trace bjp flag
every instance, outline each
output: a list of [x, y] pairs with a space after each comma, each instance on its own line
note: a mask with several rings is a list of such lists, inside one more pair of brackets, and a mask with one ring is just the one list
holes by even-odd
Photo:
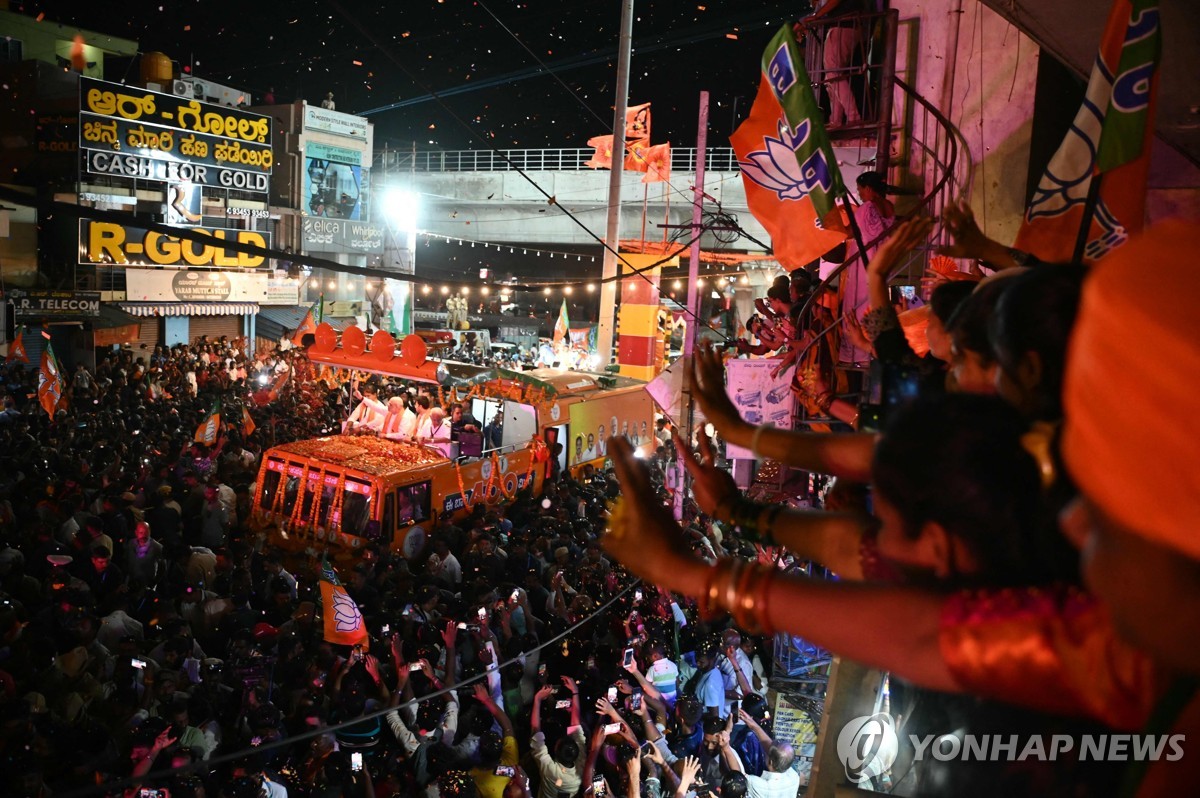
[[364, 651], [369, 648], [369, 638], [362, 613], [340, 582], [333, 567], [323, 558], [321, 566], [320, 587], [323, 605], [324, 638], [326, 642], [350, 646], [361, 645]]
[[594, 147], [595, 151], [592, 158], [586, 161], [584, 165], [593, 168], [611, 168], [614, 142], [614, 137], [611, 135], [594, 137], [588, 140], [588, 146]]
[[242, 436], [247, 438], [252, 435], [256, 428], [256, 426], [247, 408], [243, 405], [242, 412]]
[[646, 151], [646, 157], [647, 171], [642, 180], [643, 183], [662, 182], [669, 182], [671, 175], [671, 155], [670, 142], [651, 146]]
[[14, 338], [10, 343], [6, 362], [10, 363], [18, 361], [28, 364], [30, 362], [23, 342], [24, 327], [18, 327], [15, 332]]
[[60, 366], [53, 352], [51, 344], [47, 343], [46, 347], [41, 356], [38, 387], [37, 392], [39, 403], [52, 419], [57, 410], [66, 408], [67, 398], [64, 389]]
[[775, 259], [790, 270], [807, 265], [845, 240], [848, 232], [835, 198], [845, 195], [845, 189], [791, 25], [786, 23], [773, 37], [762, 56], [760, 86], [749, 115], [730, 138], [738, 158], [750, 211], [771, 235]]
[[646, 103], [627, 108], [626, 115], [626, 128], [625, 137], [627, 141], [646, 140], [650, 139], [650, 124], [651, 120], [650, 103]]
[[220, 399], [215, 401], [206, 420], [199, 424], [194, 436], [194, 442], [212, 446], [216, 443], [220, 429], [221, 410], [220, 405]]
[[560, 313], [553, 330], [553, 340], [556, 345], [569, 336], [570, 327], [569, 326], [568, 312], [566, 299], [564, 298], [560, 309]]
[[291, 340], [292, 345], [299, 347], [303, 345], [303, 335], [311, 333], [315, 333], [318, 325], [315, 317], [314, 309], [317, 305], [314, 303], [307, 312], [300, 325], [295, 332]]
[[[1123, 244], [1143, 227], [1154, 110], [1161, 49], [1161, 31], [1157, 0], [1116, 0], [1111, 10], [1083, 102], [1063, 142], [1050, 161], [1035, 190], [1015, 243], [1016, 248], [1031, 252], [1044, 261], [1063, 262], [1073, 260], [1080, 235], [1084, 235], [1083, 261], [1094, 262]], [[1095, 210], [1091, 220], [1084, 220], [1089, 194], [1095, 192]]]

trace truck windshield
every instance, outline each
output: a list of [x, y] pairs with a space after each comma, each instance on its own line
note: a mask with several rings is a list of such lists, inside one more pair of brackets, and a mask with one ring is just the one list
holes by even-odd
[[[371, 520], [372, 510], [372, 485], [368, 482], [349, 475], [344, 479], [340, 505], [335, 512], [338, 486], [342, 478], [340, 473], [325, 471], [323, 481], [320, 470], [309, 466], [307, 485], [300, 498], [300, 481], [304, 471], [303, 465], [272, 459], [267, 463], [259, 505], [262, 510], [279, 512], [284, 518], [290, 518], [295, 510], [297, 500], [302, 501], [299, 519], [304, 523], [327, 527], [332, 519], [335, 524], [340, 521], [342, 533], [361, 536], [366, 533]], [[313, 518], [314, 501], [319, 496], [318, 518]], [[277, 494], [281, 489], [284, 493], [281, 499]]]

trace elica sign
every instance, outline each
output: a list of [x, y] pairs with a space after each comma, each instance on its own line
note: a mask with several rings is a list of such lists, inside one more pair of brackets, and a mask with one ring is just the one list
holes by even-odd
[[81, 219], [79, 241], [79, 263], [97, 265], [222, 267], [253, 268], [263, 265], [267, 258], [238, 252], [224, 247], [222, 242], [231, 241], [266, 248], [271, 247], [271, 235], [267, 232], [192, 227], [188, 231], [211, 237], [212, 243], [202, 243], [132, 226]]

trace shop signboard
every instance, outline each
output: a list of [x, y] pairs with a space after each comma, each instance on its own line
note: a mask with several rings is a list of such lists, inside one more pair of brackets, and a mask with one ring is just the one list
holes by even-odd
[[365, 118], [357, 116], [306, 104], [304, 112], [304, 132], [324, 132], [366, 142], [369, 134], [369, 123]]
[[14, 289], [8, 292], [8, 298], [11, 299], [15, 321], [20, 324], [40, 321], [60, 321], [79, 320], [98, 317], [100, 313], [101, 291], [67, 291]]
[[263, 304], [274, 306], [298, 306], [300, 302], [300, 281], [293, 278], [268, 277], [267, 286], [267, 295]]
[[[85, 161], [85, 169], [90, 172], [156, 179], [136, 173], [142, 170], [156, 170], [143, 164], [144, 160], [176, 163], [174, 175], [167, 166], [165, 180], [185, 180], [208, 184], [207, 169], [203, 176], [179, 174], [182, 164], [211, 168], [214, 179], [220, 179], [222, 171], [241, 171], [265, 177], [270, 174], [274, 163], [271, 134], [272, 122], [270, 117], [244, 110], [202, 102], [198, 100], [82, 77], [80, 83], [79, 148], [93, 153]], [[250, 181], [248, 186], [229, 185], [225, 187], [257, 191], [267, 191], [260, 181]], [[96, 158], [102, 152], [110, 157]]]
[[223, 247], [224, 241], [233, 241], [265, 248], [271, 248], [271, 236], [270, 232], [198, 227], [189, 228], [191, 232], [211, 237], [213, 243], [203, 243], [129, 225], [80, 219], [79, 263], [97, 265], [209, 267], [231, 267], [250, 269], [263, 266], [267, 259], [261, 256], [242, 253]]
[[305, 157], [323, 159], [331, 162], [361, 166], [370, 166], [367, 160], [371, 155], [364, 149], [355, 149], [333, 145], [321, 142], [309, 141], [304, 144]]
[[303, 241], [306, 251], [327, 252], [349, 254], [382, 254], [384, 247], [384, 226], [347, 220], [305, 217], [302, 224]]
[[269, 275], [264, 272], [238, 272], [189, 270], [129, 269], [125, 273], [127, 283], [126, 300], [133, 302], [246, 302], [265, 303], [269, 295], [268, 287]]

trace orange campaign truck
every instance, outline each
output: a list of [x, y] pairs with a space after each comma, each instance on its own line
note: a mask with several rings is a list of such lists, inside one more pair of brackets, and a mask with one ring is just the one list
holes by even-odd
[[353, 325], [342, 332], [340, 341], [330, 325], [321, 324], [307, 353], [314, 366], [354, 372], [367, 372], [434, 384], [441, 403], [462, 402], [485, 430], [478, 438], [447, 451], [365, 435], [337, 435], [279, 445], [268, 449], [263, 456], [253, 502], [255, 525], [285, 549], [325, 551], [336, 558], [351, 557], [369, 541], [379, 541], [407, 558], [421, 551], [431, 524], [469, 514], [478, 502], [497, 506], [526, 488], [539, 492], [556, 452], [560, 469], [575, 472], [604, 462], [609, 438], [623, 434], [642, 452], [654, 451], [654, 414], [652, 401], [640, 381], [621, 377], [546, 369], [524, 372], [427, 360], [424, 341], [412, 334], [398, 344], [387, 331], [376, 331], [368, 348], [364, 333]]

